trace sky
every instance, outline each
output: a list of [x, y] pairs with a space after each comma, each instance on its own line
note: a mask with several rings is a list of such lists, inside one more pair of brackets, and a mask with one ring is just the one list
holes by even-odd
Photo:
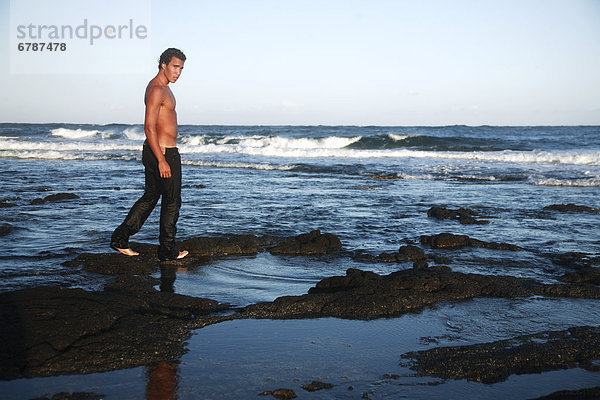
[[[157, 58], [166, 47], [178, 47], [188, 56], [181, 79], [170, 85], [176, 99], [179, 124], [262, 125], [390, 125], [401, 126], [482, 125], [600, 125], [600, 0], [284, 0], [211, 0], [183, 1], [125, 0], [121, 1], [69, 0], [46, 1], [34, 0], [0, 0], [0, 50], [5, 56], [0, 64], [0, 122], [123, 123], [142, 124], [144, 113], [143, 96], [146, 84], [157, 72]], [[52, 54], [17, 52], [15, 23], [20, 18], [40, 25], [82, 22], [83, 18], [100, 25], [132, 19], [147, 26], [147, 37], [137, 40], [100, 40], [91, 46], [84, 40], [70, 42], [68, 51]]]

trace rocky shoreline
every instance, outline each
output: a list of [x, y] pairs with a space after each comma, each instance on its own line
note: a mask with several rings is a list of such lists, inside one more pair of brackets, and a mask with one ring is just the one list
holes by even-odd
[[[559, 283], [549, 284], [523, 278], [455, 272], [445, 265], [428, 266], [428, 262], [441, 263], [444, 259], [413, 245], [399, 247], [398, 252], [373, 255], [360, 252], [346, 253], [337, 235], [315, 231], [293, 237], [278, 238], [267, 236], [196, 237], [185, 240], [180, 244], [190, 251], [190, 256], [178, 263], [160, 263], [155, 256], [155, 246], [133, 244], [140, 257], [126, 257], [116, 253], [82, 254], [64, 265], [115, 277], [100, 291], [53, 287], [40, 287], [0, 293], [0, 322], [3, 327], [0, 345], [0, 380], [69, 374], [84, 374], [141, 366], [164, 360], [175, 360], [186, 352], [185, 343], [194, 329], [232, 319], [300, 319], [329, 317], [366, 320], [397, 317], [439, 304], [464, 301], [477, 298], [514, 298], [536, 296], [600, 299], [599, 258], [581, 253], [566, 253], [553, 261], [566, 270]], [[149, 275], [160, 270], [163, 277], [175, 276], [177, 267], [199, 263], [208, 258], [255, 254], [269, 251], [272, 255], [350, 257], [377, 262], [414, 262], [413, 266], [385, 275], [358, 269], [348, 269], [345, 276], [333, 276], [321, 280], [304, 295], [279, 297], [273, 301], [249, 305], [241, 308], [211, 300], [182, 295], [155, 288], [164, 282]], [[406, 364], [420, 375], [428, 375], [451, 379], [465, 379], [488, 383], [501, 381], [512, 375], [579, 367], [595, 371], [600, 370], [594, 361], [600, 359], [600, 327], [573, 327], [561, 332], [538, 332], [504, 341], [471, 346], [449, 347], [405, 354]], [[434, 251], [479, 247], [502, 251], [521, 251], [521, 247], [512, 244], [484, 242], [467, 236], [445, 233], [421, 237], [421, 245]]]

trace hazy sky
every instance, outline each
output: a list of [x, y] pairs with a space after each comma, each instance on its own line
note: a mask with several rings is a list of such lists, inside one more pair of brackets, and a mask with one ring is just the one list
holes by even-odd
[[[0, 68], [0, 122], [143, 123], [143, 89], [157, 71], [156, 59], [166, 47], [179, 47], [188, 57], [181, 79], [173, 85], [180, 124], [428, 125], [545, 125], [600, 124], [600, 0], [480, 0], [464, 1], [442, 0], [346, 0], [146, 1], [149, 18], [149, 53], [125, 64], [120, 52], [108, 57], [122, 72], [84, 73], [98, 63], [90, 58], [69, 59], [66, 51], [63, 57], [78, 68], [62, 73], [12, 74], [8, 55], [11, 51], [10, 0], [0, 0], [0, 50], [5, 56]], [[48, 0], [48, 19], [58, 18], [60, 11]], [[103, 14], [110, 16], [112, 2], [103, 0]], [[50, 65], [40, 58], [39, 68]], [[89, 11], [96, 14], [98, 2]], [[133, 17], [143, 10], [132, 10]]]

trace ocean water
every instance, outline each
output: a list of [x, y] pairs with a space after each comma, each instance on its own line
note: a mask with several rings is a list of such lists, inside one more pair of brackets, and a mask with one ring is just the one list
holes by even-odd
[[[420, 236], [447, 232], [466, 235], [481, 240], [517, 244], [525, 249], [518, 252], [472, 249], [425, 252], [448, 257], [447, 265], [456, 271], [527, 277], [551, 283], [568, 270], [552, 261], [554, 256], [573, 251], [600, 256], [600, 214], [545, 211], [544, 206], [570, 203], [600, 208], [600, 126], [536, 127], [451, 126], [445, 127], [271, 126], [210, 126], [180, 125], [179, 147], [183, 164], [183, 201], [178, 228], [178, 238], [243, 234], [289, 236], [317, 229], [339, 236], [348, 254], [358, 251], [374, 254], [396, 251], [401, 244], [418, 244]], [[3, 228], [0, 244], [0, 292], [39, 284], [100, 289], [108, 278], [61, 265], [83, 252], [107, 252], [111, 233], [143, 191], [141, 149], [144, 138], [142, 125], [12, 124], [0, 124], [0, 203], [0, 224]], [[174, 284], [175, 292], [209, 298], [241, 306], [286, 295], [301, 295], [322, 278], [345, 273], [346, 268], [359, 268], [386, 274], [412, 265], [360, 262], [349, 257], [278, 257], [262, 253], [251, 257], [223, 257], [180, 271]], [[461, 318], [467, 326], [459, 336], [463, 342], [483, 342], [551, 328], [558, 329], [580, 324], [572, 309], [585, 309], [585, 324], [600, 324], [598, 302], [583, 301], [554, 309], [553, 324], [545, 320], [549, 304], [538, 299], [522, 299], [525, 309], [518, 317], [509, 312], [490, 315], [484, 306], [464, 310]], [[426, 215], [431, 206], [472, 209], [491, 222], [486, 225], [462, 225], [456, 221], [438, 221]], [[332, 331], [364, 325], [382, 332], [406, 323], [406, 317], [387, 322], [321, 321], [292, 322], [306, 327], [328, 325]], [[157, 243], [159, 207], [132, 241]], [[436, 391], [453, 390], [457, 397], [470, 386], [426, 386], [415, 383], [414, 388], [431, 390], [421, 397], [435, 398]], [[32, 200], [57, 193], [74, 193], [80, 198], [55, 203], [31, 204]], [[394, 393], [395, 388], [412, 384], [393, 381], [376, 384], [381, 393]], [[590, 373], [581, 373], [581, 383], [569, 375], [569, 389], [590, 386]], [[231, 368], [248, 368], [248, 363], [231, 366], [226, 375], [210, 374], [215, 387], [231, 373]], [[431, 331], [441, 337], [454, 331], [442, 322]], [[495, 329], [473, 332], [477, 323], [466, 324], [469, 317]], [[379, 374], [395, 373], [389, 365], [398, 363], [400, 350]], [[222, 387], [199, 398], [223, 398]], [[334, 368], [327, 374], [342, 383], [341, 372]], [[195, 390], [201, 385], [188, 376], [185, 384]], [[249, 322], [238, 322], [245, 330], [261, 329]], [[401, 352], [419, 348], [418, 335], [408, 347]], [[358, 379], [370, 388], [376, 376]], [[132, 371], [143, 388], [143, 373]], [[191, 339], [191, 354], [201, 345]], [[193, 336], [211, 335], [207, 327]], [[214, 326], [221, 341], [224, 328]], [[524, 324], [530, 314], [537, 323]], [[503, 301], [501, 307], [511, 308], [511, 301]], [[119, 382], [121, 371], [112, 377]], [[440, 312], [431, 311], [441, 321]]]

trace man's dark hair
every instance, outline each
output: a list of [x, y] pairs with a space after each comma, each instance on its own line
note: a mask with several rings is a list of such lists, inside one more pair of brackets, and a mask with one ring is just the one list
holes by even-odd
[[168, 65], [172, 58], [173, 57], [175, 57], [184, 61], [186, 60], [186, 57], [182, 51], [178, 49], [174, 48], [167, 48], [161, 55], [159, 59], [158, 69], [160, 70], [162, 64], [164, 63]]

